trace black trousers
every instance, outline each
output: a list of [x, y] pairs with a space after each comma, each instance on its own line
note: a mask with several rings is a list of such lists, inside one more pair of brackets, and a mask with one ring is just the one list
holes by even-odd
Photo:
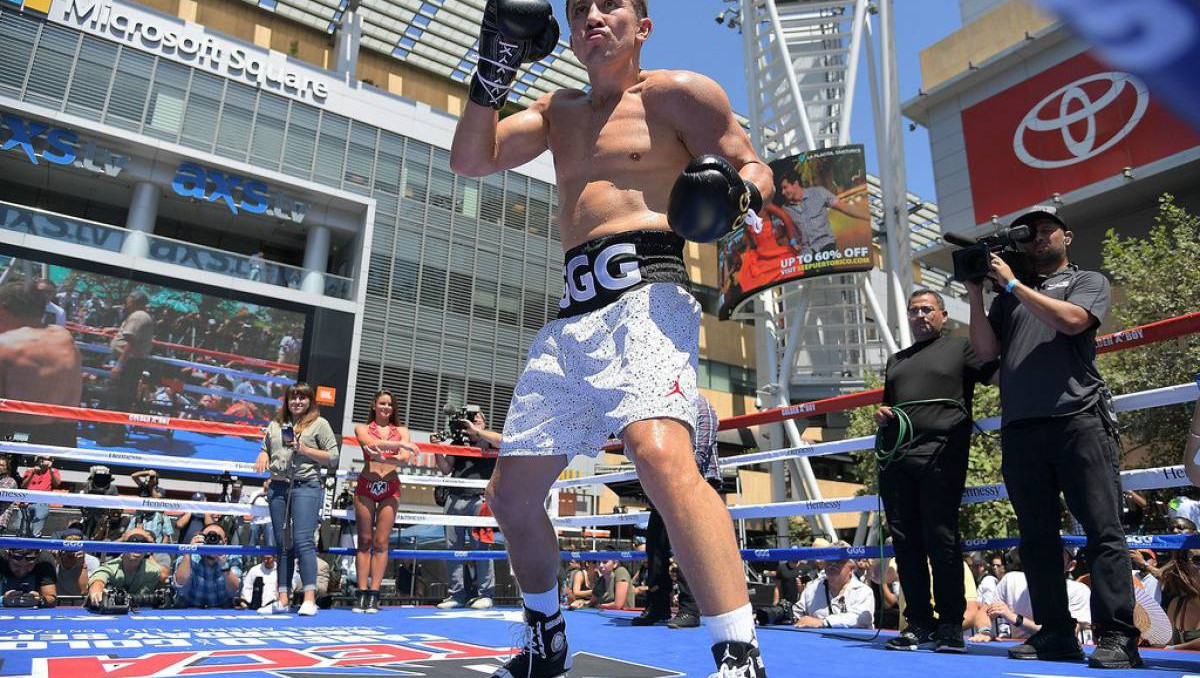
[[1139, 633], [1133, 623], [1134, 606], [1131, 565], [1120, 515], [1121, 491], [1119, 477], [1120, 442], [1100, 415], [1091, 411], [1072, 416], [1020, 421], [1002, 428], [1002, 472], [1021, 532], [1020, 556], [1028, 583], [1034, 620], [1045, 627], [1074, 629], [1075, 622], [1069, 613], [1060, 531], [1060, 491], [1072, 515], [1080, 522], [1087, 536], [1086, 557], [1091, 570], [1091, 612], [1094, 631], [1136, 637]]
[[[670, 614], [673, 583], [669, 572], [671, 548], [665, 524], [660, 513], [651, 505], [646, 532], [647, 584], [648, 589], [646, 609], [650, 614], [665, 615]], [[689, 613], [699, 617], [699, 609], [684, 576], [681, 567], [677, 572], [677, 582], [679, 590], [679, 614]]]
[[959, 510], [965, 483], [971, 429], [968, 424], [950, 435], [927, 441], [880, 471], [880, 494], [891, 533], [901, 587], [905, 593], [905, 617], [910, 625], [931, 628], [935, 625], [934, 608], [930, 602], [930, 572], [932, 568], [932, 595], [936, 602], [936, 618], [938, 622], [960, 624], [966, 609], [962, 555], [958, 527]]

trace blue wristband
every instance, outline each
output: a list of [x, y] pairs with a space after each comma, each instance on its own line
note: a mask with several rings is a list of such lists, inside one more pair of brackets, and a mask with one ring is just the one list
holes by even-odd
[[1019, 280], [1015, 278], [1008, 282], [1005, 286], [1006, 293], [1012, 293], [1015, 287], [1019, 284]]

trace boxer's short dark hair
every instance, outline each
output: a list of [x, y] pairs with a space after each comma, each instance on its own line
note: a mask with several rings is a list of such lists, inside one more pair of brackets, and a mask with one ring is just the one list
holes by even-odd
[[[633, 4], [638, 18], [641, 19], [648, 17], [648, 0], [633, 0]], [[577, 0], [566, 0], [565, 4], [566, 20], [570, 22], [571, 7]]]

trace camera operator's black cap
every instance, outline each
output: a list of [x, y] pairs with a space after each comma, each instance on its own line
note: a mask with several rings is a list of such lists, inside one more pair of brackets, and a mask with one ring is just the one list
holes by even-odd
[[1069, 227], [1058, 215], [1058, 211], [1057, 207], [1050, 205], [1035, 205], [1012, 221], [1011, 226], [1026, 225], [1032, 227], [1035, 221], [1041, 218], [1051, 219], [1066, 231]]

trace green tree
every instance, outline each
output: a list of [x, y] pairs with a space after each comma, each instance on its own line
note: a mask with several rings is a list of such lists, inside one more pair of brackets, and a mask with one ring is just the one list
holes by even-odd
[[[1112, 230], [1108, 230], [1103, 249], [1103, 265], [1120, 299], [1113, 307], [1105, 327], [1111, 330], [1125, 329], [1200, 310], [1200, 219], [1176, 204], [1171, 194], [1164, 194], [1159, 201], [1159, 210], [1149, 236], [1124, 238]], [[1130, 393], [1191, 381], [1200, 366], [1200, 335], [1188, 336], [1102, 355], [1099, 362], [1101, 371], [1114, 394]], [[1146, 449], [1145, 466], [1178, 465], [1184, 436], [1191, 412], [1191, 404], [1122, 413], [1120, 422], [1126, 450], [1142, 446]]]

